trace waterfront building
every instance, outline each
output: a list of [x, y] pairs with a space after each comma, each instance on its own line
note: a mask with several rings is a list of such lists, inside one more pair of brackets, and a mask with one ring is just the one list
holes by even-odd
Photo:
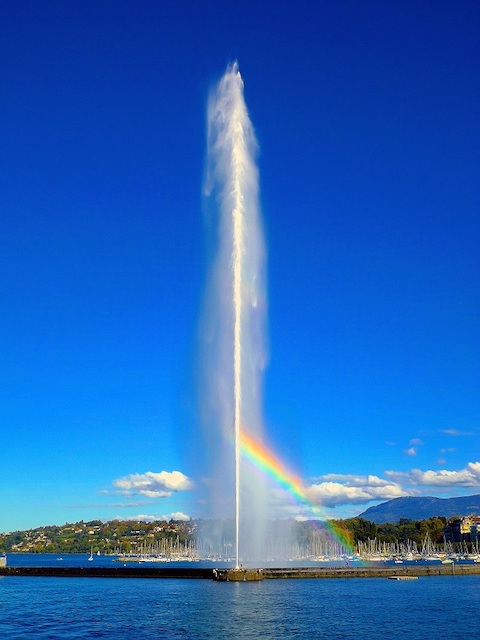
[[474, 542], [480, 539], [480, 516], [471, 514], [471, 515], [461, 518], [456, 518], [450, 521], [443, 529], [443, 535], [446, 542]]

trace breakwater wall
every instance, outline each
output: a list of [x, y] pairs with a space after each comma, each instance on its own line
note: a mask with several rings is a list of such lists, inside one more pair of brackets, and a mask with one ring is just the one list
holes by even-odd
[[369, 578], [399, 576], [413, 576], [464, 575], [480, 574], [480, 563], [476, 564], [455, 564], [417, 565], [365, 567], [317, 568], [313, 567], [301, 568], [285, 568], [263, 569], [263, 579], [276, 579], [329, 578]]
[[7, 566], [5, 567], [0, 567], [0, 576], [26, 576], [49, 577], [86, 577], [119, 578], [166, 578], [213, 579], [213, 569], [205, 568], [188, 568], [138, 567], [30, 567], [21, 566], [19, 567]]
[[[316, 567], [262, 568], [263, 579], [349, 578], [369, 578], [397, 576], [408, 576], [469, 575], [480, 574], [480, 563], [470, 564], [420, 565], [365, 567], [338, 567], [334, 568]], [[16, 567], [0, 567], [0, 576], [63, 577], [141, 578], [200, 579], [214, 579], [217, 569], [190, 567], [184, 568], [138, 567]]]

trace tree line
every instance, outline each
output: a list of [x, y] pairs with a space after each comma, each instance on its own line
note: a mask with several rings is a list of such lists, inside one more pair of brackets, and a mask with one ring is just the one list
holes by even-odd
[[[67, 523], [62, 526], [47, 526], [29, 530], [0, 534], [0, 552], [73, 553], [121, 553], [128, 553], [141, 542], [149, 541], [153, 542], [168, 538], [174, 538], [183, 543], [194, 540], [201, 521], [161, 521], [151, 522], [129, 521], [113, 521], [105, 522], [96, 520], [87, 522]], [[447, 523], [447, 519], [441, 516], [422, 520], [401, 519], [396, 523], [377, 524], [360, 517], [326, 522], [308, 521], [291, 523], [299, 544], [308, 543], [313, 531], [332, 528], [353, 547], [357, 543], [375, 539], [381, 542], [415, 542], [419, 544], [428, 536], [434, 544], [442, 541], [443, 528]]]

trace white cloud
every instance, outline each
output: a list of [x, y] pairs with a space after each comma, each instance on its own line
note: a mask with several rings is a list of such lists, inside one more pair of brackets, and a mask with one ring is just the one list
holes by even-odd
[[404, 454], [408, 456], [415, 456], [417, 455], [417, 451], [415, 447], [412, 447], [408, 449], [403, 451]]
[[178, 512], [173, 512], [170, 514], [161, 516], [161, 520], [175, 520], [188, 521], [192, 518], [190, 516], [182, 512], [176, 511]]
[[190, 516], [181, 512], [174, 512], [168, 515], [156, 515], [140, 514], [133, 516], [117, 516], [112, 520], [123, 521], [147, 522], [162, 521], [179, 520], [186, 521], [190, 521]]
[[399, 483], [408, 483], [413, 485], [432, 486], [463, 486], [467, 487], [480, 485], [480, 462], [469, 462], [465, 468], [457, 471], [442, 470], [434, 471], [431, 470], [423, 471], [416, 469], [406, 472], [385, 471], [385, 475], [393, 481]]
[[[96, 509], [115, 508], [123, 508], [142, 507], [151, 503], [148, 501], [139, 501], [137, 502], [115, 503], [98, 503], [82, 504], [64, 505], [68, 508], [92, 508]], [[99, 493], [107, 493], [103, 491]]]
[[381, 501], [411, 495], [411, 492], [404, 491], [401, 486], [389, 480], [383, 479], [375, 475], [336, 474], [332, 473], [316, 477], [312, 483], [304, 487], [305, 502], [292, 502], [292, 498], [288, 491], [277, 487], [271, 491], [271, 505], [274, 517], [281, 517], [310, 518], [325, 515], [324, 510], [336, 508], [345, 505], [365, 504], [370, 502]]
[[187, 476], [178, 471], [167, 472], [163, 471], [156, 473], [148, 471], [142, 474], [131, 474], [113, 481], [113, 485], [122, 495], [141, 495], [152, 498], [170, 497], [174, 492], [187, 491], [193, 488], [193, 483]]
[[[334, 507], [347, 504], [363, 504], [374, 501], [381, 500], [386, 500], [409, 495], [399, 485], [392, 482], [387, 483], [377, 478], [381, 483], [373, 484], [365, 484], [364, 486], [341, 484], [338, 482], [324, 482], [307, 487], [305, 491], [308, 500], [314, 505], [324, 507]], [[375, 476], [366, 476], [372, 478], [376, 478]]]
[[409, 444], [416, 446], [420, 446], [424, 444], [424, 443], [421, 439], [417, 438], [412, 438], [409, 442]]
[[374, 475], [364, 475], [342, 474], [328, 474], [315, 478], [315, 482], [333, 482], [342, 483], [350, 487], [374, 487], [390, 485], [391, 481], [386, 480]]
[[441, 433], [443, 433], [447, 435], [456, 436], [469, 436], [474, 434], [472, 432], [464, 431], [463, 431], [453, 428], [449, 429], [445, 429], [441, 430]]

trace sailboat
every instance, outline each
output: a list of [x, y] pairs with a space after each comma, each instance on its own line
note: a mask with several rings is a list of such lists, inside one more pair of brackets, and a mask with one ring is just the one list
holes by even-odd
[[89, 561], [93, 561], [93, 545], [91, 548], [91, 552], [89, 557], [88, 560]]

